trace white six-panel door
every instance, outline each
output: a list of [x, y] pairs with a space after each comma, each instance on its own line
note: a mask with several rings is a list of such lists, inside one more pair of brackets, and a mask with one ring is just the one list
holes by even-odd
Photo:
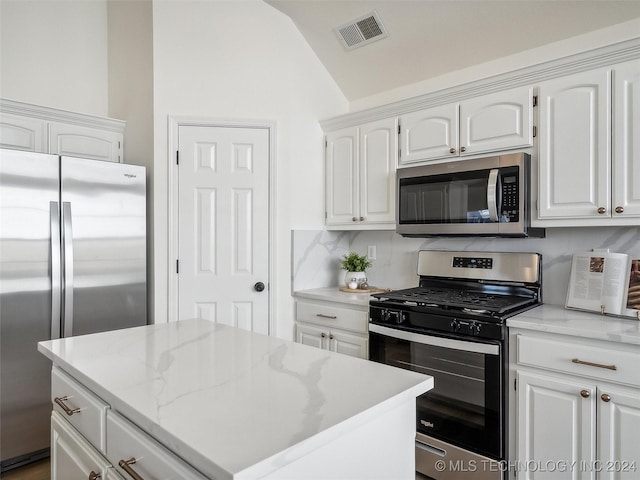
[[[242, 128], [180, 125], [178, 129], [178, 264], [178, 319], [200, 317], [262, 333], [269, 333], [269, 297], [268, 292], [269, 266], [269, 130], [265, 128]], [[259, 291], [260, 283], [264, 284], [264, 291]]]

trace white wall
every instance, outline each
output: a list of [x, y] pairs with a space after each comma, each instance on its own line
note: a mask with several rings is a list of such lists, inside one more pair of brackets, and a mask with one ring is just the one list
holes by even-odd
[[153, 319], [153, 248], [153, 166], [154, 160], [153, 147], [154, 143], [153, 118], [153, 30], [152, 9], [153, 5], [151, 0], [138, 0], [134, 1], [108, 1], [108, 27], [109, 91], [108, 100], [110, 116], [126, 120], [124, 151], [124, 162], [147, 166], [147, 260], [148, 318]]
[[277, 219], [276, 230], [277, 256], [275, 265], [278, 293], [276, 335], [291, 338], [293, 331], [293, 302], [290, 295], [290, 231], [293, 225], [319, 228], [323, 223], [323, 134], [318, 123], [318, 119], [345, 113], [348, 106], [345, 98], [288, 17], [259, 0], [202, 2], [162, 0], [153, 3], [155, 148], [154, 171], [155, 193], [155, 322], [167, 320], [167, 277], [168, 273], [167, 226], [168, 208], [166, 194], [168, 186], [167, 131], [167, 116], [193, 116], [217, 119], [268, 120], [277, 123], [277, 186], [276, 199]]
[[101, 116], [108, 116], [107, 0], [78, 1], [2, 0], [0, 4], [0, 96], [8, 99]]

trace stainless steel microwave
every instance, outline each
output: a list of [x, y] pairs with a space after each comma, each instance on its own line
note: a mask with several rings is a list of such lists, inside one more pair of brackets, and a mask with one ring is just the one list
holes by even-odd
[[489, 157], [397, 169], [397, 233], [409, 237], [449, 236], [544, 237], [544, 229], [530, 227], [529, 195], [530, 169], [530, 155], [523, 153], [516, 153]]

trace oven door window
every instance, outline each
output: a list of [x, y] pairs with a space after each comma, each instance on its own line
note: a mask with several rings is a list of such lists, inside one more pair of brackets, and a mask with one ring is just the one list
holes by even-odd
[[[501, 355], [499, 343], [492, 346], [496, 353], [481, 353], [402, 340], [371, 332], [370, 337], [371, 360], [434, 376], [434, 389], [417, 398], [417, 431], [492, 458], [501, 458], [502, 448], [501, 436], [503, 427], [500, 413], [502, 394]], [[479, 343], [455, 340], [461, 344], [475, 346]], [[431, 340], [439, 337], [430, 336]]]

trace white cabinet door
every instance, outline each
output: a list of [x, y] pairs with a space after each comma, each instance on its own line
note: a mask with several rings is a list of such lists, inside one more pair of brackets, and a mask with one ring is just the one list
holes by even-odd
[[358, 151], [358, 128], [348, 128], [326, 134], [326, 140], [325, 183], [326, 225], [344, 225], [358, 221], [359, 184]]
[[465, 155], [533, 146], [533, 87], [524, 87], [481, 96], [460, 103], [460, 153]]
[[55, 122], [49, 123], [49, 153], [70, 156], [114, 162], [121, 162], [123, 137], [121, 133], [105, 130], [82, 126]]
[[[584, 462], [591, 466], [595, 460], [596, 438], [596, 386], [580, 383], [568, 379], [517, 371], [518, 405], [518, 461], [520, 465], [535, 465], [550, 462]], [[534, 469], [526, 469], [522, 472], [518, 472], [518, 478], [532, 480], [540, 478]], [[595, 472], [575, 470], [572, 479], [595, 479]], [[567, 478], [567, 471], [557, 471], [547, 473], [543, 478], [563, 480]]]
[[397, 160], [397, 121], [392, 118], [362, 125], [359, 129], [360, 177], [359, 187], [360, 195], [360, 205], [359, 220], [368, 224], [377, 223], [387, 223], [395, 225], [395, 175]]
[[0, 113], [0, 147], [34, 152], [39, 153], [47, 153], [46, 132], [46, 122], [40, 119], [24, 116], [5, 113]]
[[602, 218], [611, 216], [611, 145], [610, 141], [611, 107], [611, 69], [600, 69], [592, 71], [580, 73], [541, 83], [539, 87], [540, 129], [539, 142], [539, 219], [566, 218]]
[[77, 433], [73, 427], [56, 412], [52, 412], [51, 423], [51, 472], [52, 480], [85, 480], [91, 477], [91, 473], [98, 474], [104, 478], [109, 465], [108, 461], [101, 456], [84, 438]]
[[640, 430], [640, 391], [618, 387], [600, 387], [598, 391], [598, 451], [603, 470], [600, 475], [599, 480], [628, 480], [640, 478], [640, 446], [638, 442], [638, 437]]
[[400, 141], [400, 153], [399, 164], [401, 165], [459, 156], [459, 111], [458, 104], [454, 103], [427, 109], [403, 115], [398, 118], [401, 126]]
[[635, 217], [640, 216], [640, 60], [636, 60], [614, 66], [613, 73], [613, 106], [614, 110], [613, 131], [614, 144], [613, 149], [613, 209], [612, 216], [616, 218]]
[[368, 357], [368, 338], [366, 337], [355, 335], [339, 330], [332, 330], [329, 334], [329, 350], [340, 353], [360, 358], [367, 359]]
[[302, 344], [319, 348], [325, 348], [327, 334], [327, 330], [313, 326], [301, 323], [296, 323], [296, 342]]
[[325, 203], [326, 215], [325, 224], [330, 227], [362, 229], [367, 228], [395, 228], [395, 172], [397, 161], [397, 120], [392, 118], [331, 132], [326, 135], [325, 172]]

